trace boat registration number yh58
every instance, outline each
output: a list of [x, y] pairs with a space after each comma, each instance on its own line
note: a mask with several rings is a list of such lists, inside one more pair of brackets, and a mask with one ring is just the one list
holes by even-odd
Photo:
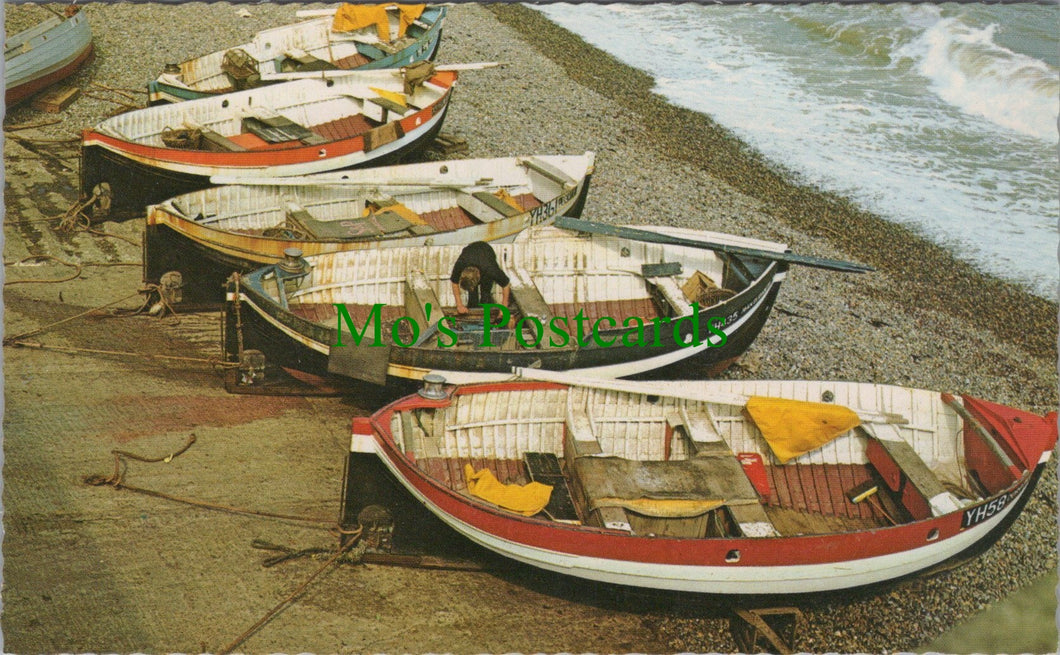
[[978, 524], [994, 516], [1010, 504], [1022, 491], [1026, 483], [1026, 481], [1015, 489], [988, 502], [966, 510], [963, 513], [961, 529], [966, 529]]

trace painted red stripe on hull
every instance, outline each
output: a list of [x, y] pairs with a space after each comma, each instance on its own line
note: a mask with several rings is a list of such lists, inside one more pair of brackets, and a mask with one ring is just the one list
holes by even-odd
[[[684, 539], [650, 538], [616, 534], [585, 526], [572, 527], [539, 520], [516, 517], [469, 500], [427, 479], [404, 458], [389, 441], [379, 440], [385, 455], [398, 469], [404, 478], [442, 511], [485, 532], [529, 546], [564, 554], [655, 564], [713, 566], [723, 565], [726, 553], [735, 548], [741, 551], [741, 560], [732, 567], [805, 565], [836, 563], [897, 554], [926, 544], [929, 533], [936, 527], [941, 535], [935, 541], [942, 541], [960, 532], [961, 512], [914, 523], [863, 532], [822, 536], [797, 536], [769, 539]], [[384, 411], [375, 426], [379, 435], [383, 424], [389, 425], [391, 411]]]
[[49, 86], [71, 75], [84, 65], [88, 64], [94, 57], [94, 47], [90, 42], [86, 49], [79, 54], [72, 62], [49, 74], [14, 87], [5, 91], [5, 102], [7, 106], [13, 106]]
[[[299, 145], [281, 149], [272, 149], [260, 151], [228, 152], [184, 151], [170, 148], [137, 144], [91, 130], [83, 132], [83, 144], [87, 146], [96, 144], [123, 153], [156, 161], [160, 165], [171, 164], [210, 167], [241, 168], [268, 167], [299, 164], [318, 161], [323, 157], [331, 159], [364, 151], [364, 137], [360, 135], [319, 145]], [[437, 103], [401, 121], [407, 134], [433, 117]]]

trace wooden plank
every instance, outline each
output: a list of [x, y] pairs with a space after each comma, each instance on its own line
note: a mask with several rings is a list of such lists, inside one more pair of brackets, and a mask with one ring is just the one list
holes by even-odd
[[411, 317], [420, 328], [419, 343], [430, 337], [433, 331], [433, 327], [445, 316], [442, 306], [430, 282], [422, 271], [412, 271], [407, 274], [404, 286], [404, 298], [405, 316]]
[[685, 298], [674, 278], [670, 277], [649, 277], [648, 280], [658, 291], [663, 299], [672, 309], [676, 317], [691, 315], [693, 311], [691, 305]]
[[816, 513], [821, 513], [821, 508], [817, 496], [815, 484], [812, 471], [800, 464], [796, 464], [796, 469], [798, 472], [807, 510]]
[[788, 488], [791, 494], [791, 507], [800, 511], [808, 511], [809, 507], [804, 489], [798, 464], [786, 465], [785, 473], [787, 474]]
[[506, 217], [511, 217], [523, 213], [523, 211], [512, 206], [492, 193], [485, 191], [473, 192], [472, 196], [492, 209]]
[[785, 466], [768, 466], [767, 464], [766, 469], [770, 479], [773, 492], [770, 504], [774, 505], [792, 507], [792, 500], [785, 473]]
[[509, 270], [510, 292], [522, 315], [537, 318], [541, 323], [543, 327], [547, 327], [553, 316], [552, 311], [533, 281], [529, 272], [520, 267], [511, 266]]
[[792, 508], [779, 507], [770, 505], [764, 508], [773, 526], [780, 535], [785, 536], [838, 533], [865, 530], [892, 525], [889, 521], [881, 517], [865, 518], [856, 518], [832, 516], [825, 516]]
[[389, 99], [381, 97], [371, 97], [366, 99], [366, 100], [379, 106], [385, 110], [396, 114], [399, 116], [403, 116], [410, 111], [410, 108], [402, 105]]
[[823, 514], [834, 515], [840, 515], [841, 508], [836, 508], [833, 499], [833, 487], [829, 473], [824, 467], [818, 466], [811, 466], [810, 468], [813, 479], [820, 510]]
[[519, 163], [530, 170], [532, 170], [566, 188], [570, 188], [576, 185], [576, 181], [563, 171], [547, 162], [535, 157], [518, 158]]
[[189, 118], [185, 118], [183, 121], [184, 126], [189, 129], [199, 130], [206, 145], [204, 149], [216, 152], [242, 152], [249, 149], [239, 144], [209, 128]]
[[567, 445], [572, 451], [573, 457], [581, 457], [601, 454], [603, 451], [592, 430], [590, 419], [584, 410], [570, 410], [565, 424], [567, 437]]
[[471, 216], [480, 222], [485, 223], [494, 222], [505, 218], [505, 215], [478, 199], [469, 194], [459, 194], [457, 197], [457, 205]]
[[463, 467], [460, 461], [455, 458], [446, 458], [447, 475], [446, 482], [449, 487], [457, 491], [463, 492], [467, 492], [466, 476], [465, 478]]
[[[929, 507], [932, 515], [937, 516], [960, 509], [961, 503], [941, 482], [936, 475], [910, 445], [902, 439], [897, 429], [892, 425], [874, 425], [861, 425], [858, 429], [875, 439], [874, 443], [879, 445], [905, 478], [915, 489]], [[869, 453], [877, 452], [870, 447]]]
[[37, 96], [32, 102], [32, 106], [39, 111], [51, 113], [58, 113], [62, 111], [75, 101], [79, 97], [81, 92], [79, 88], [71, 86], [62, 86], [53, 88]]

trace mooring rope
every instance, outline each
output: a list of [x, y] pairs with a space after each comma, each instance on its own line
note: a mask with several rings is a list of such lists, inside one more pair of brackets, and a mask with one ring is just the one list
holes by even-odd
[[311, 574], [308, 579], [293, 592], [268, 612], [257, 622], [232, 642], [218, 651], [218, 655], [227, 655], [232, 652], [288, 606], [302, 594], [317, 577], [340, 560], [346, 553], [359, 543], [362, 529], [355, 530], [356, 537], [336, 550], [333, 556], [327, 560], [324, 564]]
[[75, 268], [75, 272], [68, 276], [63, 278], [38, 280], [34, 279], [16, 280], [4, 280], [4, 286], [19, 284], [29, 284], [38, 283], [42, 284], [51, 283], [59, 283], [69, 281], [77, 278], [81, 275], [83, 264], [68, 262], [52, 255], [31, 255], [20, 260], [12, 264], [5, 263], [5, 266], [10, 265], [19, 265], [31, 261], [51, 260], [59, 263], [62, 265]]
[[98, 474], [85, 476], [82, 481], [88, 486], [111, 486], [118, 490], [125, 490], [162, 499], [207, 509], [242, 515], [314, 524], [329, 529], [334, 526], [334, 520], [311, 518], [243, 508], [181, 497], [161, 492], [129, 485], [125, 483], [125, 475], [128, 469], [127, 460], [131, 459], [137, 461], [149, 463], [169, 462], [186, 452], [197, 441], [196, 437], [193, 433], [181, 448], [171, 454], [159, 457], [148, 457], [117, 449], [110, 451], [114, 458], [114, 472], [109, 476]]
[[223, 369], [238, 367], [238, 363], [233, 362], [229, 363], [216, 358], [201, 358], [144, 353], [140, 353], [129, 351], [118, 351], [60, 346], [47, 345], [38, 342], [16, 341], [8, 344], [5, 339], [5, 346], [22, 347], [39, 350], [46, 350], [76, 354], [84, 354], [134, 357], [209, 364], [214, 367]]
[[52, 255], [31, 255], [14, 262], [5, 262], [4, 266], [17, 266], [30, 261], [38, 260], [52, 260], [66, 266], [73, 267], [78, 269], [74, 275], [65, 278], [38, 280], [34, 279], [16, 280], [5, 280], [4, 286], [17, 284], [36, 283], [58, 283], [72, 280], [77, 278], [81, 273], [84, 267], [143, 266], [138, 262], [88, 262], [80, 263], [68, 262]]
[[7, 346], [14, 345], [19, 345], [18, 342], [26, 337], [40, 334], [57, 326], [117, 304], [125, 301], [142, 293], [138, 291], [129, 295], [97, 307], [92, 308], [78, 314], [26, 332], [17, 335], [4, 338], [3, 345]]

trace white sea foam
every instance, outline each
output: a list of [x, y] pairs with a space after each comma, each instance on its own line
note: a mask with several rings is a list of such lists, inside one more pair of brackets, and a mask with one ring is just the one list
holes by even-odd
[[[1045, 297], [1057, 297], [1056, 123], [1057, 97], [1056, 66], [1001, 45], [1001, 29], [988, 27], [1000, 17], [1012, 21], [1012, 11], [1031, 12], [1035, 9], [923, 5], [875, 6], [712, 7], [685, 5], [624, 6], [620, 11], [596, 6], [545, 5], [540, 10], [597, 46], [654, 76], [658, 92], [675, 104], [708, 114], [806, 183], [845, 195], [883, 216], [915, 227], [986, 271], [1023, 282]], [[1056, 36], [1036, 34], [1041, 52], [1056, 47]]]
[[970, 27], [956, 17], [940, 17], [935, 24], [926, 29], [920, 37], [902, 48], [900, 54], [913, 58], [919, 72], [931, 81], [931, 88], [945, 101], [970, 114], [984, 117], [999, 125], [1035, 137], [1054, 141], [1058, 139], [1057, 129], [1058, 99], [1060, 95], [1060, 78], [1057, 70], [1045, 62], [1011, 50], [995, 42], [996, 23], [983, 28]]

